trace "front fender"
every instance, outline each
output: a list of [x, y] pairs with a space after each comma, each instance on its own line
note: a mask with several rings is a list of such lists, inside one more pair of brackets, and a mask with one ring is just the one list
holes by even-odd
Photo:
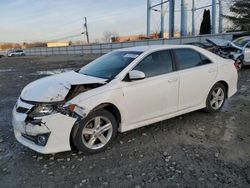
[[[122, 115], [124, 111], [124, 99], [123, 101], [124, 96], [121, 88], [116, 88], [118, 89], [115, 89], [107, 91], [107, 90], [102, 93], [97, 94], [87, 98], [83, 96], [85, 95], [84, 94], [80, 95], [77, 97], [68, 102], [68, 103], [72, 104], [76, 104], [78, 107], [75, 109], [77, 110], [76, 113], [80, 115], [79, 112], [80, 107], [85, 117], [94, 109], [98, 106], [102, 104], [111, 104], [117, 107]], [[123, 121], [123, 119], [120, 120]]]

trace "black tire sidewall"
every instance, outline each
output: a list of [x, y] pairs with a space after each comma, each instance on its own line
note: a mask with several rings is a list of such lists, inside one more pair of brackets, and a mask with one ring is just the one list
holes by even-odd
[[[115, 118], [113, 114], [108, 111], [104, 109], [99, 109], [101, 110], [97, 110], [90, 113], [86, 118], [79, 122], [76, 134], [73, 136], [73, 140], [74, 144], [78, 150], [83, 152], [87, 154], [93, 154], [98, 153], [105, 150], [111, 143], [115, 138], [117, 136], [118, 128], [117, 120]], [[94, 150], [87, 147], [86, 147], [82, 141], [82, 131], [86, 124], [88, 122], [93, 118], [97, 116], [103, 116], [107, 118], [111, 121], [112, 127], [113, 128], [112, 135], [110, 139], [106, 145], [99, 149], [96, 149]]]
[[[221, 109], [224, 105], [226, 98], [227, 95], [225, 86], [224, 85], [220, 83], [216, 83], [212, 88], [209, 93], [206, 100], [206, 106], [205, 111], [213, 113], [220, 111]], [[213, 92], [215, 88], [221, 88], [223, 90], [224, 94], [224, 100], [220, 108], [215, 110], [214, 107], [213, 109], [210, 103], [210, 100], [212, 95], [212, 91]]]

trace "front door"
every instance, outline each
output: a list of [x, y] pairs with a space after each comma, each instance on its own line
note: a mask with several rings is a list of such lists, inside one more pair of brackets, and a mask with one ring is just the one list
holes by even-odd
[[173, 71], [172, 58], [169, 50], [165, 50], [163, 51], [154, 52], [138, 63], [138, 65], [132, 70], [142, 71], [146, 75], [145, 79], [141, 80], [133, 81], [124, 81], [122, 84], [122, 88], [124, 95], [124, 102], [126, 114], [127, 124], [132, 124], [137, 123], [154, 118], [161, 116], [167, 113], [177, 112], [178, 102], [178, 98], [179, 78], [178, 73]]

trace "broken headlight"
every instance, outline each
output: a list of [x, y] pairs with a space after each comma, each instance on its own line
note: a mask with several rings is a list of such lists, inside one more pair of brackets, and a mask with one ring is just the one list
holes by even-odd
[[242, 53], [242, 50], [241, 49], [237, 49], [236, 53]]
[[34, 117], [40, 117], [49, 115], [53, 113], [54, 111], [54, 107], [53, 105], [45, 104], [41, 104], [36, 106], [35, 106], [29, 114], [29, 117], [33, 118]]

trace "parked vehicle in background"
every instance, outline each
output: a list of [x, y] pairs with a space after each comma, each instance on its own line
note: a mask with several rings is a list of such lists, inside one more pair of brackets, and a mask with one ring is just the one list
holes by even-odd
[[75, 148], [86, 153], [95, 153], [103, 151], [114, 139], [118, 132], [124, 132], [200, 109], [204, 109], [208, 112], [218, 112], [223, 106], [226, 99], [234, 95], [237, 90], [237, 71], [232, 60], [224, 59], [208, 51], [198, 47], [189, 45], [161, 45], [155, 46], [135, 47], [113, 51], [88, 64], [79, 70], [64, 73], [40, 79], [31, 83], [24, 88], [13, 110], [13, 126], [16, 139], [24, 145], [40, 153], [53, 153], [65, 151]]
[[21, 49], [12, 49], [8, 51], [7, 54], [8, 57], [21, 56], [25, 56], [25, 52]]
[[207, 39], [208, 42], [215, 46], [216, 50], [213, 52], [220, 56], [224, 58], [231, 59], [235, 61], [238, 68], [239, 69], [240, 69], [245, 65], [250, 65], [250, 36], [244, 36], [246, 37], [241, 37], [234, 40], [232, 42], [227, 40], [221, 39], [212, 39], [214, 38]]

